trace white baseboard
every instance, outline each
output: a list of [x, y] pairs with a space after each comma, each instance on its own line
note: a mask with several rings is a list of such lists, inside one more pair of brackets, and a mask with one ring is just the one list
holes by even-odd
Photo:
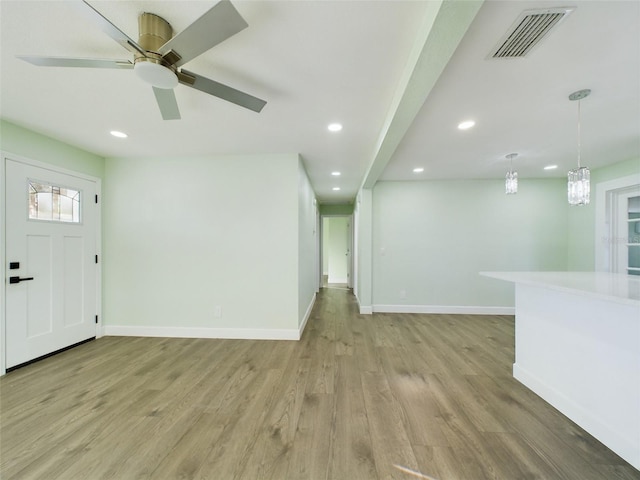
[[300, 336], [300, 330], [296, 329], [278, 329], [224, 328], [190, 327], [135, 326], [111, 325], [104, 325], [104, 334], [108, 336], [128, 336], [151, 337], [188, 338], [236, 339], [259, 340], [299, 340]]
[[200, 338], [223, 339], [268, 340], [299, 340], [311, 314], [316, 298], [315, 292], [298, 329], [261, 329], [190, 327], [141, 326], [117, 325], [104, 325], [101, 330], [102, 335], [111, 336], [154, 337], [179, 338]]
[[372, 306], [365, 306], [360, 303], [360, 301], [354, 289], [354, 295], [358, 304], [359, 309], [359, 313], [363, 315], [370, 315], [374, 312]]
[[310, 317], [316, 299], [316, 295], [315, 292], [308, 307], [303, 318], [298, 330], [299, 332], [298, 336], [298, 340], [301, 338], [305, 328], [308, 320]]
[[449, 306], [427, 305], [373, 305], [373, 313], [412, 313], [435, 314], [459, 314], [482, 315], [515, 315], [515, 307], [483, 306]]

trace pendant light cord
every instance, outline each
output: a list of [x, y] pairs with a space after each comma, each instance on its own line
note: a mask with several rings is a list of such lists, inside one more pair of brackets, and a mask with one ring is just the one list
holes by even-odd
[[582, 168], [581, 167], [581, 100], [578, 100], [578, 126], [577, 130], [578, 136], [578, 169]]
[[513, 158], [517, 156], [517, 154], [515, 153], [510, 154], [506, 155], [507, 159], [508, 157], [510, 161], [510, 168], [509, 173], [513, 173]]

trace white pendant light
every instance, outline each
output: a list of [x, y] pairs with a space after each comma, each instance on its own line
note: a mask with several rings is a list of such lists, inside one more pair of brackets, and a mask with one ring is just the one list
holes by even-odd
[[513, 158], [517, 157], [518, 153], [512, 153], [505, 156], [510, 160], [510, 168], [505, 177], [505, 194], [516, 194], [518, 189], [518, 175], [516, 171], [513, 171]]
[[569, 205], [576, 206], [588, 205], [590, 201], [590, 172], [588, 168], [581, 166], [581, 112], [580, 108], [581, 100], [586, 97], [591, 93], [591, 89], [585, 89], [573, 93], [569, 96], [569, 100], [574, 101], [578, 100], [578, 123], [577, 130], [578, 142], [577, 146], [578, 152], [578, 168], [568, 171], [568, 184], [567, 188]]

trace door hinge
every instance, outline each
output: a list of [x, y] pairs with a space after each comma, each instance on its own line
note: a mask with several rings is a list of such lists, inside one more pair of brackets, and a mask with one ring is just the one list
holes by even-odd
[[95, 315], [95, 323], [98, 324], [98, 319], [99, 319], [98, 315]]
[[95, 203], [98, 204], [98, 196], [96, 193], [95, 198]]
[[95, 258], [95, 263], [98, 264], [99, 262], [98, 256], [96, 253]]

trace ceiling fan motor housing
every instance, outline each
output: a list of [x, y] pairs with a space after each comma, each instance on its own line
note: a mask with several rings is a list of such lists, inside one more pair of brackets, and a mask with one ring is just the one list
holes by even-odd
[[176, 75], [176, 68], [166, 60], [158, 52], [160, 48], [172, 38], [172, 27], [166, 20], [152, 13], [143, 13], [138, 17], [139, 35], [138, 44], [147, 52], [145, 56], [141, 55], [136, 55], [134, 61], [134, 69], [139, 77], [148, 83], [156, 87], [166, 89], [174, 88], [178, 83], [178, 79]]
[[162, 45], [169, 41], [172, 37], [172, 27], [166, 20], [152, 13], [143, 13], [138, 17], [139, 37], [139, 45], [149, 52], [157, 53]]

